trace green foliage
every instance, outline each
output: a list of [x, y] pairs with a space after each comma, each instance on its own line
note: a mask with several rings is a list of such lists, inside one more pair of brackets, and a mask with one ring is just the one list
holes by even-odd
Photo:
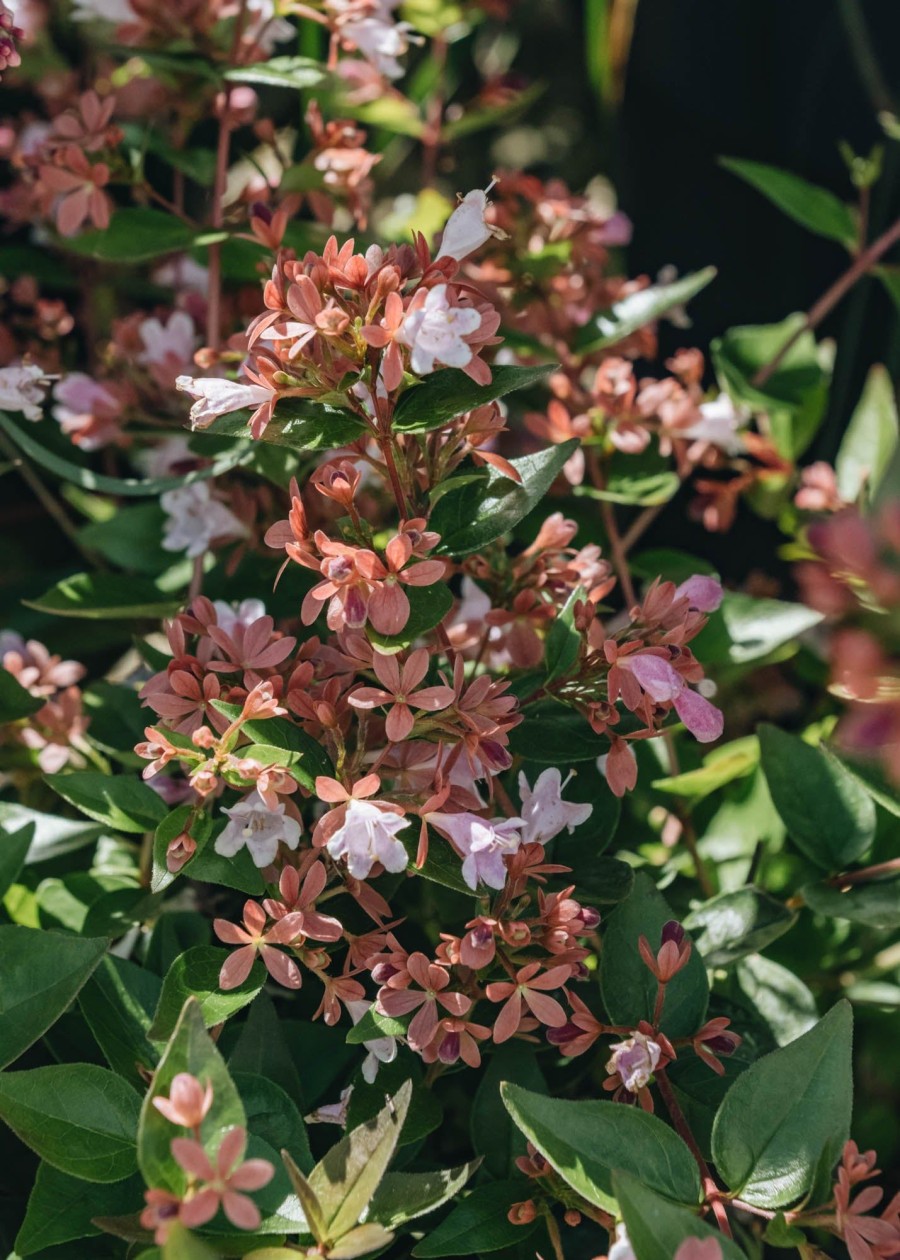
[[404, 393], [395, 411], [392, 424], [394, 431], [404, 433], [425, 433], [442, 427], [463, 413], [492, 402], [514, 391], [524, 389], [545, 379], [554, 369], [554, 365], [529, 367], [502, 365], [493, 368], [491, 384], [479, 385], [462, 371], [451, 370], [435, 374]]
[[255, 962], [246, 980], [238, 987], [223, 992], [219, 986], [219, 972], [228, 955], [228, 950], [198, 944], [180, 955], [167, 970], [152, 1025], [146, 1034], [151, 1041], [168, 1041], [177, 1026], [186, 1002], [192, 998], [191, 1011], [198, 1010], [205, 1026], [211, 1028], [222, 1023], [251, 1002], [262, 988], [265, 970], [261, 962]]
[[755, 187], [789, 217], [809, 230], [852, 249], [857, 241], [858, 229], [850, 208], [827, 190], [817, 186], [789, 172], [762, 163], [723, 157], [720, 164]]
[[846, 429], [835, 462], [839, 495], [847, 502], [853, 502], [863, 495], [867, 500], [876, 497], [898, 444], [898, 415], [894, 388], [887, 370], [880, 364], [870, 370], [862, 395]]
[[629, 1239], [639, 1260], [671, 1260], [681, 1243], [688, 1238], [706, 1239], [715, 1238], [722, 1252], [723, 1260], [740, 1260], [744, 1253], [736, 1244], [724, 1237], [712, 1226], [683, 1207], [679, 1207], [655, 1193], [626, 1172], [616, 1172], [614, 1179], [614, 1189], [628, 1232]]
[[651, 285], [619, 300], [608, 310], [594, 317], [581, 331], [578, 338], [578, 349], [583, 353], [591, 353], [615, 345], [647, 325], [655, 322], [676, 308], [681, 307], [708, 285], [716, 276], [716, 268], [709, 267], [669, 283]]

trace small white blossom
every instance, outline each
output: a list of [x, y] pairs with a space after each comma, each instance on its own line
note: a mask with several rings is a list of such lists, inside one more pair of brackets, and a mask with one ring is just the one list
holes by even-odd
[[412, 350], [410, 362], [413, 372], [419, 375], [427, 374], [434, 370], [436, 362], [452, 367], [462, 368], [471, 361], [473, 354], [464, 337], [477, 331], [481, 324], [481, 313], [470, 307], [454, 307], [449, 304], [446, 284], [439, 284], [430, 290], [423, 304], [406, 315], [397, 339]]
[[148, 317], [141, 322], [138, 331], [144, 348], [138, 357], [140, 363], [162, 366], [172, 359], [179, 363], [190, 363], [195, 345], [196, 333], [194, 321], [188, 313], [183, 311], [174, 311], [164, 325], [157, 317]]
[[23, 413], [28, 421], [39, 421], [42, 416], [41, 408], [49, 381], [42, 369], [35, 364], [21, 364], [0, 369], [0, 410]]
[[179, 375], [175, 382], [177, 389], [188, 394], [196, 400], [190, 411], [190, 421], [194, 429], [204, 429], [218, 417], [248, 407], [258, 408], [272, 398], [274, 392], [262, 386], [237, 382], [222, 378], [192, 378], [186, 375]]
[[[368, 1053], [361, 1067], [363, 1078], [370, 1084], [374, 1083], [380, 1063], [392, 1063], [397, 1056], [398, 1043], [394, 1037], [386, 1036], [362, 1042]], [[363, 1000], [355, 1000], [344, 1003], [355, 1026], [370, 1011], [370, 1002]]]
[[702, 418], [689, 427], [678, 430], [676, 436], [709, 443], [732, 455], [738, 453], [743, 447], [738, 431], [746, 421], [746, 414], [735, 407], [728, 395], [722, 393], [716, 399], [700, 404], [699, 409]]
[[216, 623], [227, 635], [233, 635], [235, 630], [239, 628], [245, 630], [255, 622], [266, 615], [265, 605], [260, 599], [250, 598], [237, 603], [229, 603], [219, 600], [212, 601], [216, 612]]
[[128, 0], [75, 0], [72, 15], [73, 20], [82, 21], [102, 20], [118, 24], [136, 22], [138, 19]]
[[438, 830], [450, 838], [464, 857], [462, 875], [468, 886], [475, 890], [480, 882], [499, 891], [506, 883], [507, 871], [504, 858], [517, 852], [522, 842], [521, 829], [525, 823], [522, 818], [496, 818], [489, 821], [467, 811], [453, 814], [432, 813], [429, 817]]
[[193, 483], [164, 493], [159, 500], [167, 516], [162, 548], [172, 552], [184, 551], [189, 558], [196, 558], [208, 550], [213, 540], [222, 537], [242, 537], [246, 532], [245, 527], [229, 509], [213, 497], [208, 482]]
[[631, 1038], [611, 1046], [612, 1054], [606, 1065], [606, 1070], [612, 1075], [618, 1075], [626, 1089], [631, 1093], [636, 1093], [648, 1084], [661, 1056], [661, 1046], [642, 1032], [634, 1032]]
[[362, 800], [351, 800], [347, 806], [342, 824], [329, 838], [325, 847], [335, 860], [346, 856], [348, 872], [356, 879], [365, 879], [376, 862], [380, 862], [387, 872], [398, 873], [408, 866], [408, 855], [404, 846], [396, 837], [396, 833], [409, 825], [408, 820], [394, 812], [382, 809], [374, 802]]
[[466, 257], [492, 237], [504, 238], [507, 234], [500, 228], [490, 225], [484, 220], [489, 203], [487, 195], [493, 186], [493, 182], [486, 190], [472, 190], [464, 196], [450, 216], [444, 230], [438, 258], [448, 257], [460, 261]]
[[276, 6], [274, 0], [249, 0], [247, 7], [247, 19], [245, 29], [246, 40], [255, 42], [263, 53], [270, 54], [276, 45], [296, 36], [295, 28], [285, 19], [276, 17]]
[[522, 835], [523, 843], [546, 843], [567, 828], [569, 834], [590, 817], [593, 807], [589, 804], [569, 803], [562, 800], [561, 791], [573, 774], [570, 774], [563, 783], [560, 770], [554, 767], [543, 771], [537, 779], [532, 790], [523, 772], [519, 773], [519, 785], [521, 800], [521, 813], [524, 820]]
[[283, 842], [289, 849], [296, 849], [300, 839], [301, 827], [298, 821], [285, 813], [285, 806], [282, 802], [270, 810], [255, 790], [233, 807], [223, 811], [229, 818], [229, 822], [214, 844], [215, 851], [222, 856], [233, 858], [245, 844], [256, 866], [261, 868], [270, 865], [276, 857], [279, 843]]
[[624, 1224], [619, 1222], [616, 1226], [615, 1235], [615, 1241], [609, 1252], [608, 1260], [636, 1260], [635, 1254], [632, 1247]]

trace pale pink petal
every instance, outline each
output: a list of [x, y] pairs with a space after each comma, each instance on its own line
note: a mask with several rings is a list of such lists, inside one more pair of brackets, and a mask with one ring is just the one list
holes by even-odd
[[173, 1157], [183, 1170], [203, 1180], [210, 1180], [214, 1178], [215, 1172], [202, 1146], [196, 1140], [184, 1138], [174, 1138], [171, 1143], [171, 1152]]
[[227, 1191], [223, 1197], [222, 1204], [224, 1213], [235, 1227], [246, 1230], [255, 1230], [260, 1226], [261, 1216], [258, 1208], [247, 1196]]
[[215, 1190], [207, 1188], [201, 1191], [182, 1204], [178, 1217], [187, 1228], [196, 1228], [205, 1224], [215, 1216], [219, 1205], [219, 1197]]
[[299, 989], [302, 984], [302, 976], [296, 962], [280, 950], [263, 947], [261, 953], [262, 959], [270, 975], [279, 983], [288, 988]]
[[433, 1037], [438, 1025], [438, 1015], [435, 1000], [426, 1000], [410, 1023], [407, 1033], [407, 1040], [412, 1049], [421, 1049], [428, 1045]]
[[229, 1185], [238, 1190], [256, 1190], [268, 1184], [275, 1174], [275, 1169], [271, 1162], [265, 1159], [256, 1158], [247, 1160], [236, 1170], [229, 1179]]
[[493, 1036], [495, 1043], [501, 1043], [512, 1037], [518, 1029], [521, 1019], [521, 992], [517, 987], [502, 1008], [495, 1022]]
[[687, 687], [675, 701], [674, 707], [685, 726], [700, 743], [716, 741], [722, 735], [724, 727], [724, 717], [721, 711], [698, 693]]
[[554, 999], [541, 992], [536, 992], [530, 989], [525, 989], [523, 995], [525, 1001], [533, 1013], [542, 1023], [551, 1027], [562, 1027], [567, 1021], [567, 1016], [561, 1005]]
[[255, 947], [248, 945], [232, 953], [222, 966], [219, 976], [219, 987], [226, 991], [240, 986], [248, 977], [256, 957], [256, 951]]

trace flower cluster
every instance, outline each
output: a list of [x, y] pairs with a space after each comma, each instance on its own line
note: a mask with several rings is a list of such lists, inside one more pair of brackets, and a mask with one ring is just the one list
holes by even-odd
[[77, 685], [86, 672], [78, 661], [65, 660], [49, 652], [45, 645], [35, 640], [26, 641], [15, 632], [7, 630], [0, 633], [0, 664], [39, 704], [35, 712], [15, 723], [3, 727], [4, 742], [20, 745], [32, 754], [43, 773], [54, 773], [78, 758], [89, 719], [84, 712], [81, 689]]

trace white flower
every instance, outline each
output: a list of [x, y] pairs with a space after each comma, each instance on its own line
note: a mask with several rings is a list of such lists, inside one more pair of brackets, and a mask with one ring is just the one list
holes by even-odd
[[524, 820], [522, 843], [546, 843], [567, 828], [569, 834], [590, 817], [593, 808], [590, 804], [568, 803], [562, 800], [561, 791], [572, 775], [571, 773], [563, 783], [560, 770], [554, 767], [544, 770], [537, 779], [532, 790], [523, 772], [519, 772], [519, 784], [521, 800], [521, 813]]
[[42, 416], [41, 407], [49, 381], [42, 369], [35, 364], [21, 364], [0, 369], [0, 410], [23, 413], [28, 421], [39, 421]]
[[340, 20], [338, 28], [342, 37], [355, 45], [358, 50], [384, 77], [394, 79], [403, 77], [403, 68], [396, 59], [407, 51], [411, 42], [409, 32], [413, 29], [408, 22], [395, 22], [392, 12], [400, 0], [373, 0], [364, 16], [358, 16], [360, 8], [356, 0], [327, 0], [327, 8]]
[[274, 0], [249, 0], [247, 8], [247, 21], [244, 34], [248, 40], [255, 42], [263, 53], [270, 54], [276, 45], [296, 35], [294, 27], [285, 18], [277, 18]]
[[245, 630], [256, 621], [265, 616], [266, 612], [263, 602], [258, 599], [250, 598], [237, 603], [230, 604], [220, 600], [212, 601], [217, 615], [216, 623], [225, 633], [231, 636], [238, 627]]
[[325, 847], [335, 860], [346, 856], [349, 874], [358, 879], [365, 879], [376, 862], [380, 862], [387, 872], [398, 874], [408, 866], [408, 855], [402, 843], [395, 838], [397, 832], [410, 824], [404, 817], [379, 807], [374, 801], [351, 800], [347, 806], [342, 825], [331, 835]]
[[185, 437], [178, 436], [165, 439], [153, 447], [133, 453], [132, 458], [136, 466], [150, 479], [169, 477], [185, 471], [185, 467], [194, 468], [198, 464], [199, 456], [191, 450]]
[[609, 1252], [608, 1260], [636, 1260], [624, 1223], [618, 1223], [615, 1228], [615, 1241]]
[[632, 1093], [636, 1093], [648, 1084], [661, 1056], [661, 1046], [646, 1035], [635, 1031], [630, 1039], [611, 1045], [612, 1054], [606, 1065], [606, 1069], [610, 1074], [619, 1076], [626, 1090]]
[[412, 349], [410, 364], [414, 373], [422, 375], [433, 372], [436, 361], [450, 367], [462, 368], [473, 358], [472, 349], [462, 338], [475, 332], [481, 326], [481, 314], [471, 307], [452, 307], [447, 298], [447, 284], [439, 284], [430, 290], [423, 304], [406, 315], [397, 339]]
[[677, 431], [676, 436], [710, 443], [728, 454], [737, 454], [743, 447], [737, 432], [746, 419], [745, 413], [735, 407], [731, 399], [724, 392], [714, 400], [700, 404], [701, 419], [688, 427]]
[[237, 382], [222, 378], [191, 378], [185, 374], [176, 378], [176, 388], [187, 393], [196, 400], [190, 411], [190, 421], [194, 429], [205, 428], [216, 418], [234, 411], [249, 407], [257, 408], [271, 399], [274, 392], [262, 386]]
[[208, 482], [193, 483], [164, 493], [160, 500], [167, 517], [162, 547], [170, 552], [185, 551], [188, 558], [196, 558], [208, 550], [213, 540], [222, 537], [240, 537], [246, 533], [245, 527], [224, 504], [213, 498]]
[[343, 1089], [337, 1103], [323, 1105], [303, 1117], [307, 1124], [318, 1123], [327, 1123], [339, 1125], [342, 1129], [346, 1127], [347, 1115], [353, 1089], [352, 1084]]
[[72, 15], [74, 20], [83, 21], [102, 20], [118, 24], [123, 24], [137, 21], [137, 17], [128, 0], [74, 0], [74, 9]]
[[[363, 1077], [370, 1085], [376, 1078], [379, 1063], [392, 1063], [397, 1055], [398, 1042], [394, 1037], [386, 1036], [362, 1042], [368, 1053], [361, 1068]], [[345, 1004], [355, 1026], [370, 1011], [370, 1002], [363, 1000], [345, 1002]]]
[[296, 849], [299, 842], [301, 831], [300, 823], [285, 813], [285, 806], [282, 802], [270, 810], [255, 790], [233, 807], [223, 811], [229, 818], [229, 822], [214, 844], [215, 851], [222, 856], [233, 858], [245, 844], [257, 868], [270, 865], [275, 859], [280, 841], [284, 843], [291, 849]]
[[520, 831], [524, 824], [521, 818], [496, 818], [489, 821], [467, 811], [454, 814], [433, 814], [428, 817], [438, 830], [450, 838], [464, 857], [462, 872], [464, 880], [471, 889], [476, 890], [479, 881], [498, 891], [505, 886], [507, 874], [504, 857], [518, 851], [522, 842]]
[[183, 311], [173, 311], [165, 325], [157, 318], [151, 317], [142, 321], [138, 330], [144, 349], [138, 357], [138, 361], [142, 363], [163, 366], [172, 358], [181, 363], [189, 363], [195, 346], [196, 334], [194, 321], [188, 313]]
[[461, 261], [492, 237], [504, 238], [507, 234], [501, 229], [486, 223], [485, 216], [489, 203], [487, 195], [493, 186], [493, 182], [484, 190], [472, 190], [464, 196], [450, 216], [444, 230], [438, 258], [448, 257]]

